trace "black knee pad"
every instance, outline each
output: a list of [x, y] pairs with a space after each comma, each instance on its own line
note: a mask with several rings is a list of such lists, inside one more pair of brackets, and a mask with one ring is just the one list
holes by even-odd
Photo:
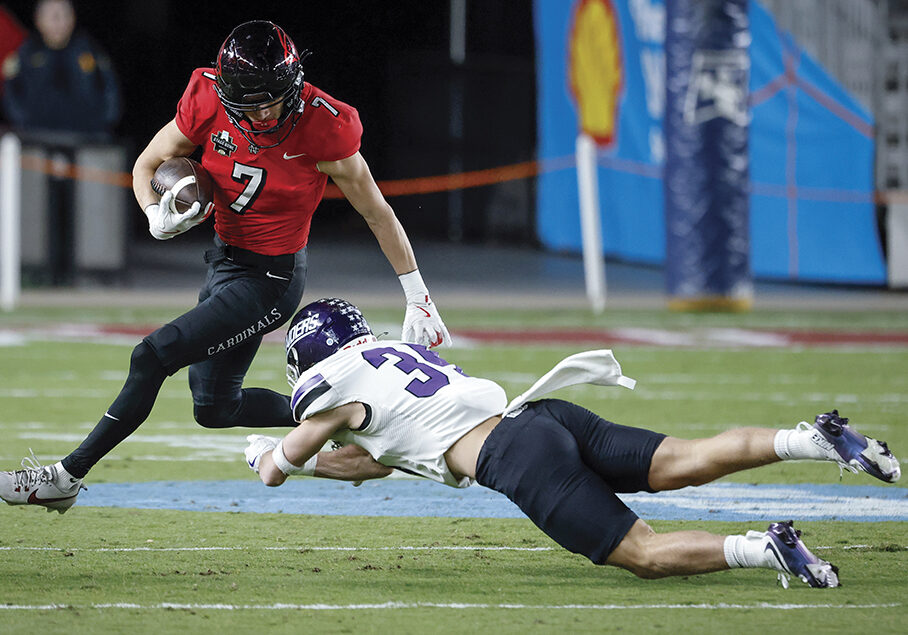
[[226, 405], [222, 404], [202, 405], [194, 404], [193, 414], [197, 423], [203, 427], [211, 429], [216, 429], [233, 427], [237, 424], [234, 421], [236, 408], [234, 402]]
[[143, 340], [133, 349], [130, 360], [130, 368], [129, 372], [130, 378], [137, 380], [153, 380], [158, 383], [162, 382], [167, 375], [166, 371], [151, 346]]
[[132, 350], [127, 379], [117, 398], [107, 411], [118, 420], [127, 421], [132, 425], [137, 426], [146, 419], [152, 408], [161, 386], [168, 375], [151, 346], [143, 341]]
[[208, 428], [216, 428], [223, 427], [222, 425], [218, 426], [218, 415], [219, 411], [217, 407], [213, 405], [201, 406], [194, 403], [193, 414], [196, 422], [203, 427]]

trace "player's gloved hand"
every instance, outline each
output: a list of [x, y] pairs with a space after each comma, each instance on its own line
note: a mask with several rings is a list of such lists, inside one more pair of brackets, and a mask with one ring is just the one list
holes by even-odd
[[430, 348], [441, 345], [452, 346], [451, 337], [446, 327], [441, 319], [435, 306], [427, 294], [419, 300], [408, 300], [401, 336], [402, 341], [424, 345]]
[[428, 293], [427, 289], [418, 270], [399, 276], [407, 300], [407, 304], [401, 337], [402, 341], [424, 345], [430, 348], [444, 344], [448, 347], [452, 345], [451, 337]]
[[249, 444], [244, 451], [247, 465], [257, 474], [259, 473], [259, 468], [261, 457], [265, 452], [272, 451], [280, 441], [280, 439], [257, 434], [247, 435], [246, 439]]
[[200, 202], [196, 201], [187, 211], [182, 213], [174, 212], [171, 208], [173, 192], [169, 190], [163, 194], [159, 203], [147, 206], [144, 211], [149, 221], [149, 233], [158, 240], [167, 240], [188, 230], [204, 221], [214, 206], [210, 204], [203, 209]]

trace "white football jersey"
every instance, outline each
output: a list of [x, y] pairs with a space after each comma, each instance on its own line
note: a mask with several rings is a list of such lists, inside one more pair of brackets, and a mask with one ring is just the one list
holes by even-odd
[[361, 429], [340, 431], [334, 439], [343, 444], [354, 443], [367, 450], [376, 461], [455, 487], [465, 487], [473, 483], [470, 478], [455, 479], [442, 456], [458, 439], [490, 417], [504, 412], [507, 401], [505, 391], [491, 380], [467, 376], [458, 368], [423, 346], [394, 341], [364, 343], [338, 352], [304, 372], [294, 386], [291, 401], [294, 418], [299, 422], [318, 413], [352, 402], [362, 402], [366, 407], [366, 419]]

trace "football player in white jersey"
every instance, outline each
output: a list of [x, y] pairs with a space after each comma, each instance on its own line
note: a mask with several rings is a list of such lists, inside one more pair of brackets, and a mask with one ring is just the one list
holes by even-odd
[[[790, 521], [771, 523], [767, 531], [725, 536], [698, 531], [656, 533], [616, 496], [616, 492], [659, 491], [706, 483], [732, 472], [789, 459], [829, 460], [855, 472], [862, 470], [888, 483], [900, 478], [900, 465], [885, 444], [858, 433], [835, 411], [817, 416], [814, 426], [803, 422], [793, 429], [738, 428], [707, 439], [687, 440], [611, 423], [572, 403], [535, 397], [577, 382], [634, 387], [634, 380], [625, 377], [610, 351], [591, 351], [568, 357], [509, 404], [502, 388], [489, 380], [471, 377], [423, 346], [394, 341], [377, 341], [358, 308], [341, 299], [323, 299], [305, 306], [292, 320], [287, 335], [288, 379], [293, 386], [292, 408], [299, 425], [282, 440], [251, 434], [245, 460], [267, 486], [281, 485], [289, 475], [298, 474], [357, 481], [383, 477], [399, 469], [455, 487], [464, 487], [475, 482], [505, 494], [542, 530], [564, 547], [595, 562], [624, 568], [643, 578], [698, 574], [738, 567], [775, 569], [785, 587], [792, 574], [813, 587], [838, 587], [838, 568], [810, 553]], [[336, 452], [319, 452], [330, 439], [344, 446]]]

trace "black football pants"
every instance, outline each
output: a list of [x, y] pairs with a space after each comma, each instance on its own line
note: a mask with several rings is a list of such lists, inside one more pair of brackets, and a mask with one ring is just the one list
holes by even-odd
[[305, 284], [307, 265], [306, 249], [290, 255], [269, 257], [227, 246], [216, 237], [216, 248], [205, 254], [210, 267], [196, 307], [147, 336], [133, 351], [129, 374], [123, 389], [95, 428], [77, 449], [63, 460], [63, 465], [73, 476], [82, 477], [100, 459], [135, 430], [148, 417], [161, 385], [166, 377], [188, 366], [195, 418], [200, 425], [211, 428], [294, 426], [288, 396], [265, 389], [242, 389], [243, 380], [265, 334], [278, 328], [290, 319], [299, 306]]
[[505, 494], [542, 530], [566, 549], [586, 556], [595, 564], [603, 564], [639, 517], [617, 497], [616, 492], [652, 491], [648, 482], [648, 474], [654, 452], [665, 438], [665, 434], [614, 424], [575, 404], [556, 399], [546, 399], [528, 403], [525, 408], [502, 419], [487, 437], [479, 454], [476, 470], [476, 482]]

